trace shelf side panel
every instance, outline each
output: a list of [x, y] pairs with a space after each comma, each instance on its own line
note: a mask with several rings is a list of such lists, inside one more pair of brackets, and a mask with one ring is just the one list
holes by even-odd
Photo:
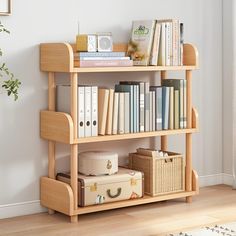
[[73, 71], [74, 64], [73, 53], [72, 47], [69, 44], [65, 43], [42, 43], [44, 44], [40, 44], [40, 67], [41, 71], [54, 72], [69, 72]]
[[73, 122], [71, 116], [65, 113], [60, 112], [46, 111], [41, 111], [40, 114], [40, 133], [41, 137], [48, 140], [60, 142], [70, 144], [72, 144], [74, 139], [73, 138]]
[[192, 128], [197, 129], [198, 131], [199, 127], [199, 122], [198, 113], [196, 109], [194, 107], [192, 110]]
[[45, 177], [41, 177], [40, 182], [40, 193], [41, 205], [42, 205], [48, 208], [52, 209], [70, 216], [73, 215], [73, 194], [71, 189], [69, 185], [65, 183], [58, 181]]
[[196, 47], [194, 45], [190, 44], [184, 44], [183, 51], [183, 65], [186, 66], [194, 66], [198, 67], [198, 51]]
[[197, 172], [194, 170], [192, 172], [192, 187], [193, 191], [197, 192], [195, 193], [198, 194], [199, 194], [199, 180]]

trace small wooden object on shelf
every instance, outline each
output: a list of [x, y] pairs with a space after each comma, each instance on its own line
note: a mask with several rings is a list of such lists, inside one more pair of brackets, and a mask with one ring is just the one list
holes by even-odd
[[[78, 215], [106, 210], [143, 204], [178, 198], [186, 197], [187, 202], [191, 202], [191, 197], [199, 193], [198, 178], [197, 173], [192, 168], [192, 133], [198, 131], [198, 115], [196, 110], [192, 108], [191, 97], [191, 80], [192, 70], [198, 69], [198, 53], [196, 47], [190, 44], [184, 44], [184, 66], [143, 66], [121, 67], [110, 67], [80, 68], [74, 66], [74, 58], [75, 46], [67, 43], [45, 43], [40, 45], [40, 65], [41, 71], [48, 72], [49, 77], [48, 92], [49, 96], [48, 109], [40, 112], [40, 131], [41, 137], [49, 141], [49, 147], [48, 156], [49, 160], [48, 173], [48, 177], [41, 177], [41, 204], [50, 209], [50, 213], [57, 211], [61, 212], [71, 217], [71, 222], [76, 222]], [[147, 132], [116, 135], [107, 135], [94, 137], [78, 138], [77, 129], [77, 96], [78, 74], [83, 73], [116, 72], [130, 72], [137, 73], [142, 71], [151, 72], [161, 72], [161, 79], [167, 79], [167, 71], [185, 71], [187, 83], [187, 116], [188, 124], [187, 129], [171, 130], [164, 130], [152, 132]], [[164, 152], [168, 149], [167, 135], [177, 135], [186, 134], [186, 172], [185, 181], [186, 187], [184, 191], [176, 193], [165, 194], [160, 196], [151, 197], [146, 195], [140, 199], [129, 200], [85, 207], [78, 207], [78, 199], [77, 178], [78, 168], [77, 164], [78, 148], [78, 144], [84, 143], [100, 142], [153, 137], [161, 136], [161, 148]], [[55, 87], [56, 81], [55, 72], [62, 72], [69, 73], [71, 85], [71, 114], [64, 113], [55, 111]], [[55, 180], [55, 142], [70, 144], [71, 148], [71, 168], [71, 183], [68, 184]], [[113, 51], [126, 51], [128, 45], [124, 44], [114, 44]]]

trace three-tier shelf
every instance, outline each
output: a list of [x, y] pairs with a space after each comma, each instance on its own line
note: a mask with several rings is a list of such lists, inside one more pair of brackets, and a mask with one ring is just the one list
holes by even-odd
[[[48, 177], [41, 177], [40, 183], [41, 193], [41, 204], [49, 209], [49, 213], [52, 214], [56, 211], [63, 213], [71, 217], [71, 222], [76, 222], [78, 219], [78, 215], [95, 212], [150, 203], [166, 200], [186, 197], [186, 202], [190, 203], [193, 196], [199, 194], [198, 176], [192, 167], [192, 133], [198, 132], [198, 115], [196, 110], [192, 106], [192, 94], [191, 90], [192, 80], [192, 71], [198, 68], [198, 53], [196, 47], [190, 44], [184, 44], [184, 53], [183, 66], [152, 66], [112, 67], [82, 68], [74, 67], [74, 59], [75, 45], [66, 43], [45, 43], [40, 45], [40, 65], [41, 71], [48, 73], [48, 110], [44, 110], [40, 112], [40, 133], [42, 138], [48, 140]], [[138, 73], [145, 71], [161, 72], [161, 80], [167, 79], [167, 71], [184, 71], [187, 84], [187, 129], [165, 130], [150, 132], [133, 133], [129, 134], [109, 135], [93, 137], [78, 138], [77, 130], [77, 112], [78, 96], [77, 92], [78, 80], [78, 74], [85, 73], [96, 73], [105, 72], [109, 73], [118, 72]], [[184, 133], [186, 137], [186, 150], [185, 154], [186, 162], [185, 187], [185, 191], [181, 192], [157, 196], [153, 197], [146, 195], [143, 198], [116, 202], [84, 207], [78, 207], [78, 201], [77, 177], [78, 169], [78, 144], [87, 144], [97, 142], [110, 142], [118, 140], [136, 139], [161, 136], [161, 150], [167, 150], [167, 135], [179, 135]], [[68, 73], [71, 86], [71, 113], [56, 112], [55, 108], [56, 100], [56, 78], [55, 73]], [[55, 179], [56, 173], [55, 169], [56, 163], [55, 151], [57, 142], [70, 145], [71, 152], [70, 157], [71, 182], [68, 184]], [[123, 44], [116, 44], [113, 51], [126, 51], [127, 45]]]

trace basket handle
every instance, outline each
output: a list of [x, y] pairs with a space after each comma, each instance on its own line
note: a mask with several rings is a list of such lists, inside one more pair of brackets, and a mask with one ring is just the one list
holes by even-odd
[[173, 158], [169, 158], [171, 159], [165, 159], [165, 163], [172, 162], [173, 162]]
[[109, 189], [108, 188], [107, 193], [110, 198], [116, 198], [120, 196], [121, 192], [121, 190], [123, 189], [119, 188], [117, 189], [117, 193], [114, 195], [111, 194], [111, 189]]

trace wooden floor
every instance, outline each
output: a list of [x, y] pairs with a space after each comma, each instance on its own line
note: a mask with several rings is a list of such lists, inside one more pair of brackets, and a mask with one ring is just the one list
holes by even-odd
[[103, 212], [84, 215], [79, 217], [79, 222], [74, 224], [69, 223], [69, 218], [63, 215], [58, 213], [54, 215], [50, 216], [46, 213], [8, 219], [0, 220], [0, 235], [35, 236], [49, 236], [53, 235], [62, 236], [121, 236], [153, 236], [166, 235], [167, 233], [176, 232], [201, 226], [236, 221], [236, 191], [227, 186], [221, 185], [201, 189], [199, 196], [193, 198], [193, 203], [189, 204], [185, 203], [184, 199], [163, 202]]

